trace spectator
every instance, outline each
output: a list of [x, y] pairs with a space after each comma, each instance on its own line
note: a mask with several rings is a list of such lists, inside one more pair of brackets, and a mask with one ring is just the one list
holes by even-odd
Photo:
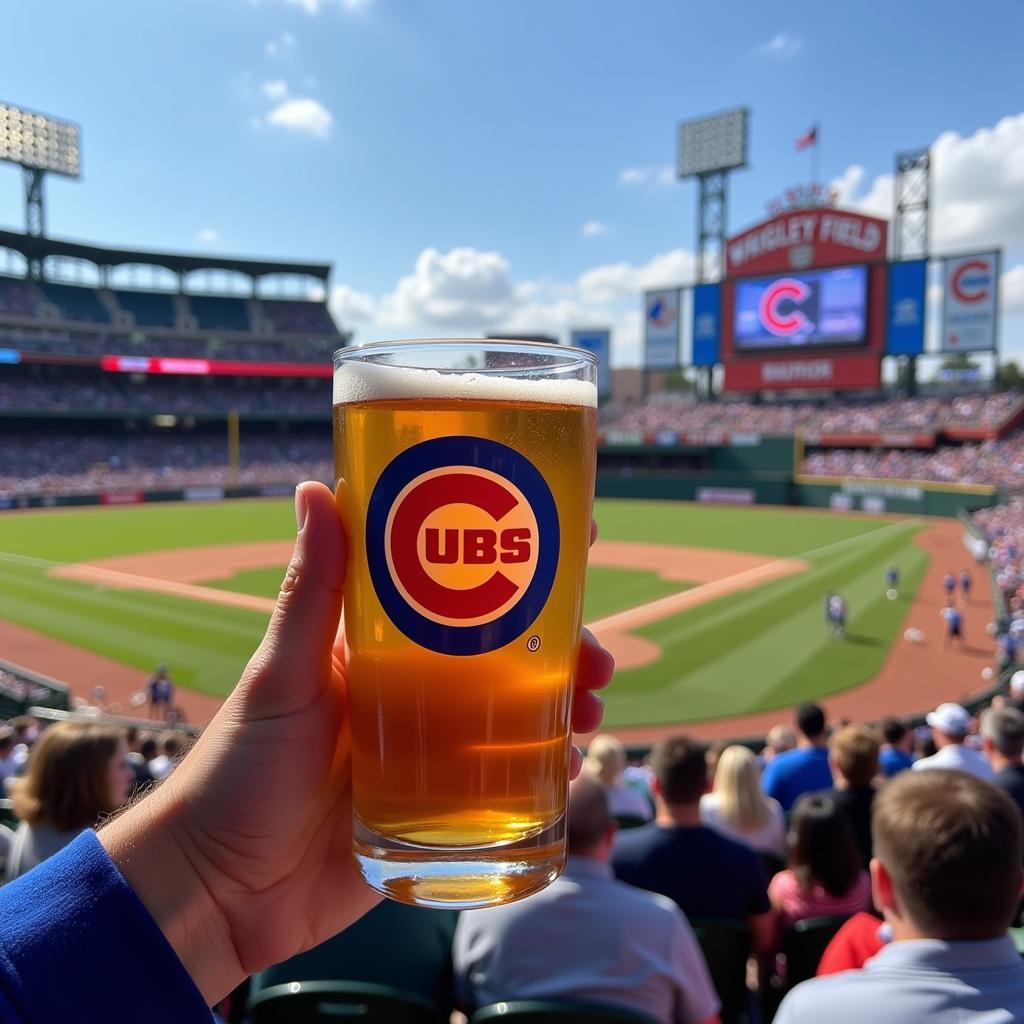
[[952, 703], [944, 703], [926, 716], [926, 723], [931, 729], [937, 752], [932, 756], [919, 759], [913, 765], [913, 770], [926, 770], [938, 768], [947, 768], [963, 771], [987, 781], [991, 780], [993, 773], [990, 763], [981, 752], [968, 747], [964, 742], [970, 731], [971, 717], [963, 707]]
[[155, 780], [161, 779], [170, 773], [181, 750], [180, 738], [175, 731], [167, 731], [160, 735], [159, 748], [162, 752], [148, 763], [149, 771]]
[[862, 867], [866, 869], [872, 856], [871, 828], [871, 809], [875, 794], [874, 782], [879, 770], [879, 738], [873, 730], [863, 725], [848, 725], [833, 734], [829, 742], [829, 763], [834, 781], [833, 787], [820, 795], [828, 796], [849, 820], [855, 841], [862, 860]]
[[769, 897], [784, 929], [803, 919], [820, 916], [847, 916], [870, 907], [870, 882], [867, 872], [862, 868], [852, 829], [846, 816], [831, 798], [824, 794], [803, 796], [795, 808], [789, 830], [787, 869], [775, 875], [769, 886]]
[[994, 773], [992, 781], [1009, 795], [1024, 813], [1024, 721], [1024, 713], [1013, 707], [1003, 707], [988, 709], [981, 717], [981, 730], [983, 750], [988, 758]]
[[960, 771], [904, 772], [879, 792], [874, 813], [876, 858], [871, 867], [875, 903], [884, 915], [892, 940], [861, 969], [804, 982], [786, 996], [774, 1021], [778, 1024], [827, 1021], [831, 1024], [904, 1024], [919, 1021], [955, 1021], [959, 1024], [1010, 1024], [1024, 1019], [1024, 964], [1007, 933], [1022, 885], [1022, 815], [1004, 792]]
[[[135, 777], [134, 791], [139, 791], [156, 781], [150, 766], [151, 762], [158, 756], [159, 750], [155, 739], [151, 733], [134, 730], [130, 730], [127, 739], [129, 748], [128, 759], [132, 767]], [[134, 733], [134, 743], [132, 738]]]
[[915, 761], [912, 752], [914, 737], [913, 732], [901, 719], [891, 716], [884, 719], [881, 724], [881, 731], [885, 741], [880, 750], [879, 757], [880, 766], [885, 777], [889, 778], [911, 767]]
[[719, 759], [713, 781], [712, 792], [702, 796], [700, 800], [700, 817], [703, 824], [758, 851], [781, 857], [785, 852], [785, 818], [781, 807], [776, 800], [765, 796], [760, 785], [760, 769], [756, 756], [744, 746], [732, 745], [725, 748]]
[[616, 829], [610, 815], [607, 787], [585, 772], [570, 787], [567, 828], [568, 863], [564, 874], [543, 891], [516, 903], [463, 913], [457, 925], [453, 951], [458, 1002], [468, 1012], [481, 1005], [512, 999], [561, 999], [591, 1002], [634, 1011], [664, 1022], [717, 1022], [719, 1003], [698, 944], [686, 920], [670, 899], [615, 881], [608, 864]]
[[774, 930], [762, 867], [752, 849], [700, 824], [700, 799], [706, 788], [706, 772], [703, 747], [685, 735], [660, 740], [652, 753], [652, 788], [657, 812], [654, 824], [620, 833], [613, 852], [614, 873], [622, 881], [672, 898], [689, 918], [721, 918], [748, 922], [756, 952], [768, 952], [774, 948]]
[[118, 808], [126, 798], [133, 775], [127, 757], [127, 746], [121, 730], [109, 726], [69, 721], [53, 725], [33, 748], [26, 776], [15, 784], [13, 791], [14, 810], [20, 820], [7, 866], [7, 881], [23, 874], [67, 845], [81, 832], [96, 825], [101, 816]]
[[14, 758], [14, 733], [9, 727], [3, 727], [0, 731], [0, 797], [6, 796], [7, 780], [14, 777], [24, 761]]
[[819, 977], [844, 971], [859, 969], [872, 957], [880, 951], [889, 939], [889, 927], [874, 914], [862, 911], [855, 914], [841, 926], [826, 948], [819, 962], [816, 973]]
[[790, 726], [783, 724], [778, 724], [770, 728], [766, 737], [766, 745], [761, 754], [762, 760], [766, 764], [779, 754], [792, 750], [796, 747], [796, 735]]
[[645, 822], [652, 818], [652, 809], [649, 801], [641, 792], [625, 783], [623, 778], [627, 763], [625, 749], [616, 737], [604, 733], [593, 738], [588, 746], [583, 768], [606, 788], [611, 814], [617, 818], [638, 818]]
[[777, 755], [767, 766], [762, 781], [766, 793], [780, 803], [784, 811], [788, 813], [802, 794], [832, 787], [832, 780], [828, 758], [825, 713], [821, 707], [810, 701], [797, 706], [796, 713], [797, 730], [800, 738], [796, 749]]

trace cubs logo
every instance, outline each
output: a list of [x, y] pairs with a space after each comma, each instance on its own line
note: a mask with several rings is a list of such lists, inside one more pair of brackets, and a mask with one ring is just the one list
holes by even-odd
[[772, 283], [766, 288], [760, 300], [758, 315], [763, 326], [772, 334], [779, 337], [788, 337], [807, 332], [814, 324], [798, 307], [812, 295], [812, 289], [802, 281], [791, 278], [785, 278]]
[[991, 281], [991, 268], [988, 260], [978, 259], [972, 259], [964, 262], [955, 270], [951, 278], [951, 290], [958, 301], [965, 304], [980, 302], [988, 298]]
[[668, 328], [676, 321], [676, 310], [673, 304], [663, 295], [655, 295], [651, 299], [647, 309], [647, 315], [651, 324], [658, 328]]
[[457, 436], [422, 441], [396, 456], [383, 470], [372, 492], [367, 509], [366, 550], [371, 581], [383, 609], [398, 629], [413, 642], [438, 653], [462, 656], [485, 653], [507, 645], [525, 632], [543, 609], [554, 581], [560, 542], [557, 508], [547, 483], [531, 461], [507, 445], [481, 437]]

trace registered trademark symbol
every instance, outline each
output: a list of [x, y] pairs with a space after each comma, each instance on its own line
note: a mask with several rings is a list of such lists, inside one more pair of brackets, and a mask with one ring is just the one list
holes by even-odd
[[532, 653], [538, 651], [541, 645], [541, 638], [537, 635], [531, 635], [527, 642], [527, 649]]

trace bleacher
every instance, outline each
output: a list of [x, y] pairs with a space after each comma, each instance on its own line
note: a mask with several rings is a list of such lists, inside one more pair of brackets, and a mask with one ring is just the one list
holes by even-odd
[[46, 301], [56, 306], [62, 319], [108, 324], [112, 321], [109, 309], [104, 305], [95, 289], [46, 281], [41, 281], [38, 285]]
[[252, 329], [248, 307], [248, 300], [234, 297], [205, 295], [192, 295], [189, 299], [191, 310], [201, 330], [226, 330], [247, 332]]
[[172, 295], [167, 293], [127, 290], [116, 290], [112, 293], [120, 309], [132, 313], [136, 326], [143, 327], [174, 328], [177, 321]]

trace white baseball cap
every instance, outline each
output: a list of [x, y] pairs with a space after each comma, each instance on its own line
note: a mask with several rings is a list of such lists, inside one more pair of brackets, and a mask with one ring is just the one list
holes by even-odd
[[1011, 694], [1018, 698], [1024, 695], [1024, 670], [1019, 670], [1014, 672], [1010, 679], [1010, 688]]
[[925, 721], [931, 728], [950, 736], [966, 736], [970, 728], [971, 715], [961, 706], [954, 703], [944, 703], [935, 710], [927, 715]]

